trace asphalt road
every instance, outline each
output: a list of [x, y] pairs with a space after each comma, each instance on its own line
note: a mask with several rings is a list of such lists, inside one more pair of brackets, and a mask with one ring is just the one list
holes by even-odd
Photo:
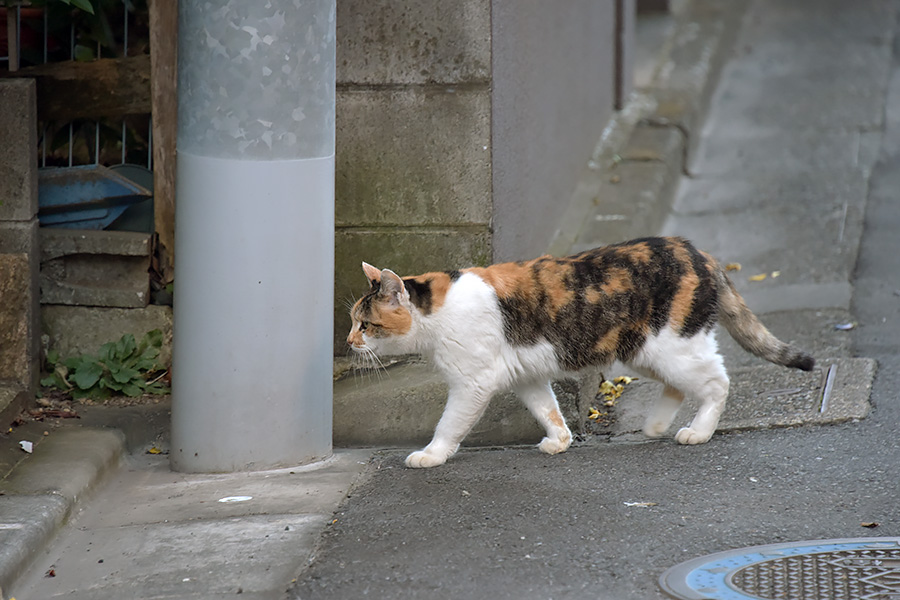
[[[706, 554], [758, 544], [843, 537], [900, 536], [900, 234], [900, 70], [895, 47], [881, 127], [864, 131], [866, 143], [874, 150], [856, 266], [852, 276], [853, 355], [875, 358], [879, 364], [871, 396], [872, 411], [862, 422], [717, 434], [706, 446], [682, 447], [669, 440], [630, 444], [587, 442], [559, 456], [547, 457], [532, 448], [464, 451], [436, 470], [409, 470], [402, 467], [403, 452], [384, 452], [376, 457], [364, 482], [348, 498], [322, 540], [312, 564], [289, 593], [290, 598], [313, 600], [356, 598], [546, 598], [653, 599], [665, 597], [656, 584], [660, 574], [672, 565]], [[780, 254], [786, 270], [792, 267], [790, 255]], [[802, 216], [802, 205], [790, 207]]]

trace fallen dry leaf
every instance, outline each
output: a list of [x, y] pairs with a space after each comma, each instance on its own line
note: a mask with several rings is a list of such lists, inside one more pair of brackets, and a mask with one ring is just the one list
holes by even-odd
[[875, 522], [863, 522], [859, 524], [863, 527], [873, 529], [879, 526], [879, 523]]
[[749, 281], [753, 282], [757, 282], [762, 281], [766, 279], [768, 275], [766, 273], [763, 273], [755, 275], [748, 277]]
[[725, 265], [725, 270], [728, 271], [740, 271], [742, 267], [740, 263], [734, 262]]
[[81, 418], [74, 410], [66, 408], [59, 409], [51, 408], [39, 408], [37, 409], [29, 410], [28, 413], [35, 421], [42, 421], [46, 418]]

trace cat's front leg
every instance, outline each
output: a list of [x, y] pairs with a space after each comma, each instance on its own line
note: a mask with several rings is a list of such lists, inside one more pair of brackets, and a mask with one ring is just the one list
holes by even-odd
[[457, 451], [462, 440], [484, 413], [492, 394], [486, 390], [465, 388], [451, 385], [446, 406], [434, 434], [432, 441], [422, 450], [411, 453], [406, 459], [405, 466], [412, 468], [427, 468], [441, 465]]
[[556, 397], [549, 381], [540, 383], [518, 386], [515, 391], [519, 397], [546, 431], [546, 435], [538, 446], [541, 451], [551, 455], [566, 451], [570, 446], [572, 439], [572, 435], [560, 411]]

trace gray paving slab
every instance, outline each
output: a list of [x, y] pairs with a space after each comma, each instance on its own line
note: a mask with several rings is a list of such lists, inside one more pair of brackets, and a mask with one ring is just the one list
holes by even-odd
[[[766, 39], [746, 28], [738, 42], [735, 55], [724, 69], [723, 77], [735, 78], [729, 86], [748, 81], [779, 81], [800, 90], [806, 86], [812, 87], [830, 81], [833, 87], [840, 90], [850, 89], [855, 84], [865, 81], [879, 88], [868, 90], [872, 94], [881, 92], [883, 102], [883, 86], [888, 77], [890, 50], [888, 36], [859, 38], [835, 43], [833, 28], [841, 28], [840, 24], [832, 23], [832, 30], [821, 27], [808, 29], [809, 37], [801, 40], [784, 38]], [[730, 88], [721, 97], [730, 101], [734, 100], [746, 106], [746, 102]], [[783, 90], [772, 89], [770, 99], [774, 100]], [[716, 111], [731, 110], [732, 106], [716, 106]], [[808, 111], [814, 113], [824, 109], [822, 105], [815, 104], [815, 110]], [[758, 101], [760, 95], [751, 93], [751, 98]], [[892, 25], [881, 23], [880, 27], [890, 29]], [[842, 73], [840, 77], [835, 77], [835, 71]], [[750, 22], [754, 16], [748, 16]], [[833, 127], [825, 123], [826, 128]], [[785, 78], [792, 77], [793, 81]]]
[[793, 43], [802, 43], [811, 39], [818, 40], [825, 38], [833, 40], [836, 48], [850, 41], [881, 42], [892, 39], [898, 6], [893, 0], [855, 0], [850, 11], [845, 0], [796, 0], [786, 3], [775, 0], [765, 0], [751, 4], [743, 29], [745, 37], [760, 42], [773, 41]]
[[32, 559], [52, 538], [67, 516], [71, 508], [70, 503], [64, 498], [50, 494], [42, 495], [22, 495], [10, 496], [0, 495], [0, 598], [5, 598], [10, 583], [23, 574]]
[[733, 129], [728, 136], [714, 133], [707, 127], [703, 133], [699, 148], [690, 162], [689, 171], [696, 177], [753, 172], [761, 174], [786, 173], [802, 174], [831, 169], [842, 169], [859, 164], [860, 133], [855, 131], [821, 131], [806, 129], [787, 132], [774, 126]]
[[83, 496], [87, 494], [102, 480], [107, 470], [114, 468], [125, 451], [124, 435], [119, 430], [71, 427], [56, 432], [37, 447], [25, 468], [14, 469], [8, 477], [0, 482], [0, 491], [8, 495], [55, 494], [73, 504]]
[[818, 172], [773, 172], [757, 176], [746, 174], [725, 174], [721, 176], [682, 178], [673, 203], [673, 214], [679, 216], [733, 215], [749, 211], [764, 211], [771, 208], [804, 210], [831, 211], [842, 208], [845, 203], [862, 204], [867, 193], [868, 171], [856, 164], [847, 167], [831, 169], [825, 174]]
[[[849, 310], [829, 308], [762, 312], [754, 304], [753, 309], [766, 327], [780, 339], [800, 347], [817, 359], [853, 357], [854, 353], [852, 346], [852, 330], [836, 329], [836, 326], [855, 322], [855, 318]], [[741, 349], [735, 341], [720, 327], [717, 336], [720, 352], [724, 355], [726, 369], [764, 365], [767, 363]]]
[[[745, 69], [735, 73], [736, 82], [730, 88], [728, 109], [719, 111], [712, 119], [713, 126], [723, 130], [762, 126], [774, 126], [794, 128], [813, 128], [817, 130], [870, 129], [880, 126], [883, 120], [884, 100], [882, 91], [886, 73], [868, 74], [856, 68], [853, 77], [845, 79], [838, 85], [823, 75], [822, 79], [801, 78], [800, 73], [788, 73], [779, 77], [768, 76], [763, 79], [747, 76]], [[815, 111], [810, 110], [811, 105], [817, 105]]]
[[[10, 593], [22, 598], [120, 599], [125, 598], [162, 599], [211, 599], [236, 594], [254, 598], [278, 598], [310, 559], [322, 530], [331, 524], [333, 512], [369, 461], [370, 450], [345, 450], [316, 465], [262, 472], [220, 475], [196, 475], [171, 472], [165, 455], [133, 455], [77, 513], [50, 546], [40, 551], [27, 575], [10, 587]], [[55, 577], [45, 576], [52, 569]]]
[[[717, 428], [718, 433], [739, 430], [753, 430], [810, 425], [831, 424], [866, 418], [871, 408], [868, 400], [876, 370], [875, 360], [865, 358], [830, 358], [824, 357], [812, 372], [802, 372], [768, 364], [740, 367], [729, 370], [731, 385], [726, 409]], [[643, 379], [628, 386], [614, 409], [615, 421], [609, 431], [614, 440], [647, 441], [641, 432], [644, 420], [656, 398], [661, 394], [662, 385]], [[698, 402], [688, 399], [684, 404], [664, 437], [671, 437], [681, 427], [688, 425], [698, 409]], [[832, 370], [834, 375], [825, 395], [827, 376]]]
[[[886, 57], [890, 56], [890, 48], [885, 44], [860, 43], [838, 47], [831, 39], [822, 42], [805, 44], [798, 49], [797, 44], [770, 44], [743, 49], [744, 56], [730, 63], [723, 76], [728, 84], [719, 91], [722, 101], [709, 117], [708, 127], [721, 131], [771, 126], [793, 129], [813, 128], [817, 130], [872, 129], [883, 124], [884, 92], [888, 73]], [[835, 63], [847, 74], [839, 79], [834, 77]]]
[[[834, 202], [820, 209], [816, 207], [783, 205], [764, 211], [749, 210], [736, 214], [723, 214], [699, 216], [678, 216], [668, 220], [663, 230], [666, 234], [677, 234], [688, 238], [725, 264], [734, 262], [741, 265], [741, 271], [729, 273], [740, 293], [748, 296], [765, 290], [811, 284], [847, 284], [854, 267], [858, 242], [862, 228], [863, 208], [857, 204]], [[764, 274], [766, 278], [760, 282], [749, 278]]]

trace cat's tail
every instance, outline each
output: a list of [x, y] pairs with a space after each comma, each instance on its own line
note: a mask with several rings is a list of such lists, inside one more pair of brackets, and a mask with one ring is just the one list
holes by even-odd
[[776, 338], [749, 309], [729, 278], [717, 264], [717, 274], [719, 281], [719, 320], [729, 333], [743, 349], [763, 359], [776, 364], [811, 372], [816, 360], [808, 354]]

